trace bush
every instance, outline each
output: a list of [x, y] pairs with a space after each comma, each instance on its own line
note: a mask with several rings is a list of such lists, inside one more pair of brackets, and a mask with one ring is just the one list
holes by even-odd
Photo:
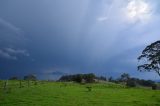
[[125, 84], [129, 87], [135, 87], [136, 85], [135, 81], [130, 79], [126, 81], [128, 82]]
[[36, 76], [31, 74], [30, 75], [24, 76], [24, 80], [34, 80], [32, 81], [37, 80]]
[[157, 85], [155, 84], [152, 85], [152, 90], [156, 90], [157, 89]]
[[90, 86], [85, 87], [87, 88], [89, 92], [92, 91], [92, 87]]
[[92, 83], [96, 81], [94, 79], [97, 77], [92, 73], [88, 73], [90, 74], [82, 74], [68, 75], [63, 76], [58, 80], [61, 81], [74, 81], [80, 83], [84, 83], [84, 82], [88, 83]]
[[18, 77], [14, 76], [14, 77], [9, 78], [9, 80], [18, 80]]

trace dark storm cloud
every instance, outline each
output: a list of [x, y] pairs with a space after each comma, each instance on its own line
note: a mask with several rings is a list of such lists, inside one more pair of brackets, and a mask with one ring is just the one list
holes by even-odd
[[[153, 14], [151, 21], [145, 23], [137, 21], [133, 22], [129, 22], [124, 13], [127, 5], [129, 1], [123, 0], [116, 1], [110, 0], [62, 0], [33, 0], [16, 0], [12, 1], [6, 0], [2, 0], [0, 4], [0, 66], [1, 70], [0, 75], [3, 78], [7, 78], [14, 75], [21, 76], [32, 73], [43, 79], [51, 79], [57, 77], [57, 75], [65, 74], [84, 73], [93, 72], [97, 74], [109, 76], [119, 76], [123, 72], [127, 72], [135, 76], [141, 76], [136, 70], [137, 61], [135, 60], [145, 46], [159, 38], [159, 28], [158, 30], [160, 20], [158, 18], [160, 14]], [[150, 76], [146, 77], [150, 79]]]
[[29, 52], [28, 54], [27, 50], [21, 49], [21, 46], [24, 45], [25, 39], [23, 35], [23, 31], [9, 22], [1, 18], [0, 19], [0, 36], [1, 34], [0, 39], [0, 57], [3, 58], [9, 59], [16, 60], [19, 58], [17, 57], [18, 55], [29, 56]]

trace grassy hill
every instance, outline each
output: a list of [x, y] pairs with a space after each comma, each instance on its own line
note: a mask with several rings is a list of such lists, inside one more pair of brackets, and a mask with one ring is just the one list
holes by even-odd
[[[26, 81], [22, 82], [23, 87], [19, 89], [19, 81], [9, 81], [8, 83], [8, 87], [6, 88], [6, 92], [3, 88], [2, 89], [4, 81], [0, 81], [1, 88], [0, 93], [0, 106], [160, 106], [160, 91], [156, 91], [147, 89], [135, 88], [126, 88], [125, 86], [111, 83], [104, 83], [90, 84], [86, 84], [82, 85], [74, 83], [50, 82], [39, 82], [35, 84], [35, 82], [30, 82], [29, 88]], [[88, 91], [87, 87], [91, 87], [93, 89], [90, 91]]]

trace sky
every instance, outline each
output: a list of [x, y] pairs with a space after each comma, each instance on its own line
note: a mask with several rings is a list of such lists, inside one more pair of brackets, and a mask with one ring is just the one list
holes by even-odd
[[36, 75], [40, 79], [57, 79], [59, 76], [64, 75], [82, 73], [94, 73], [98, 75], [118, 77], [123, 73], [128, 73], [133, 77], [156, 80], [160, 78], [155, 72], [141, 72], [137, 71], [138, 62], [137, 58], [145, 47], [153, 42], [159, 40], [160, 36], [160, 13], [159, 9], [160, 5], [160, 0], [0, 0], [0, 79], [7, 79], [13, 76], [17, 76], [21, 78], [25, 75], [32, 74]]

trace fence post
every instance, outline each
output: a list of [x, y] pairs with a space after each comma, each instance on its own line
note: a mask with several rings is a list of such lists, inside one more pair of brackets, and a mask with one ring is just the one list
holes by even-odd
[[3, 89], [6, 90], [7, 88], [7, 80], [6, 82], [5, 80]]
[[22, 84], [21, 80], [19, 80], [20, 82], [19, 81], [20, 86], [18, 87], [22, 88]]
[[30, 85], [30, 83], [28, 79], [28, 88]]
[[34, 85], [37, 85], [38, 82], [35, 80]]

